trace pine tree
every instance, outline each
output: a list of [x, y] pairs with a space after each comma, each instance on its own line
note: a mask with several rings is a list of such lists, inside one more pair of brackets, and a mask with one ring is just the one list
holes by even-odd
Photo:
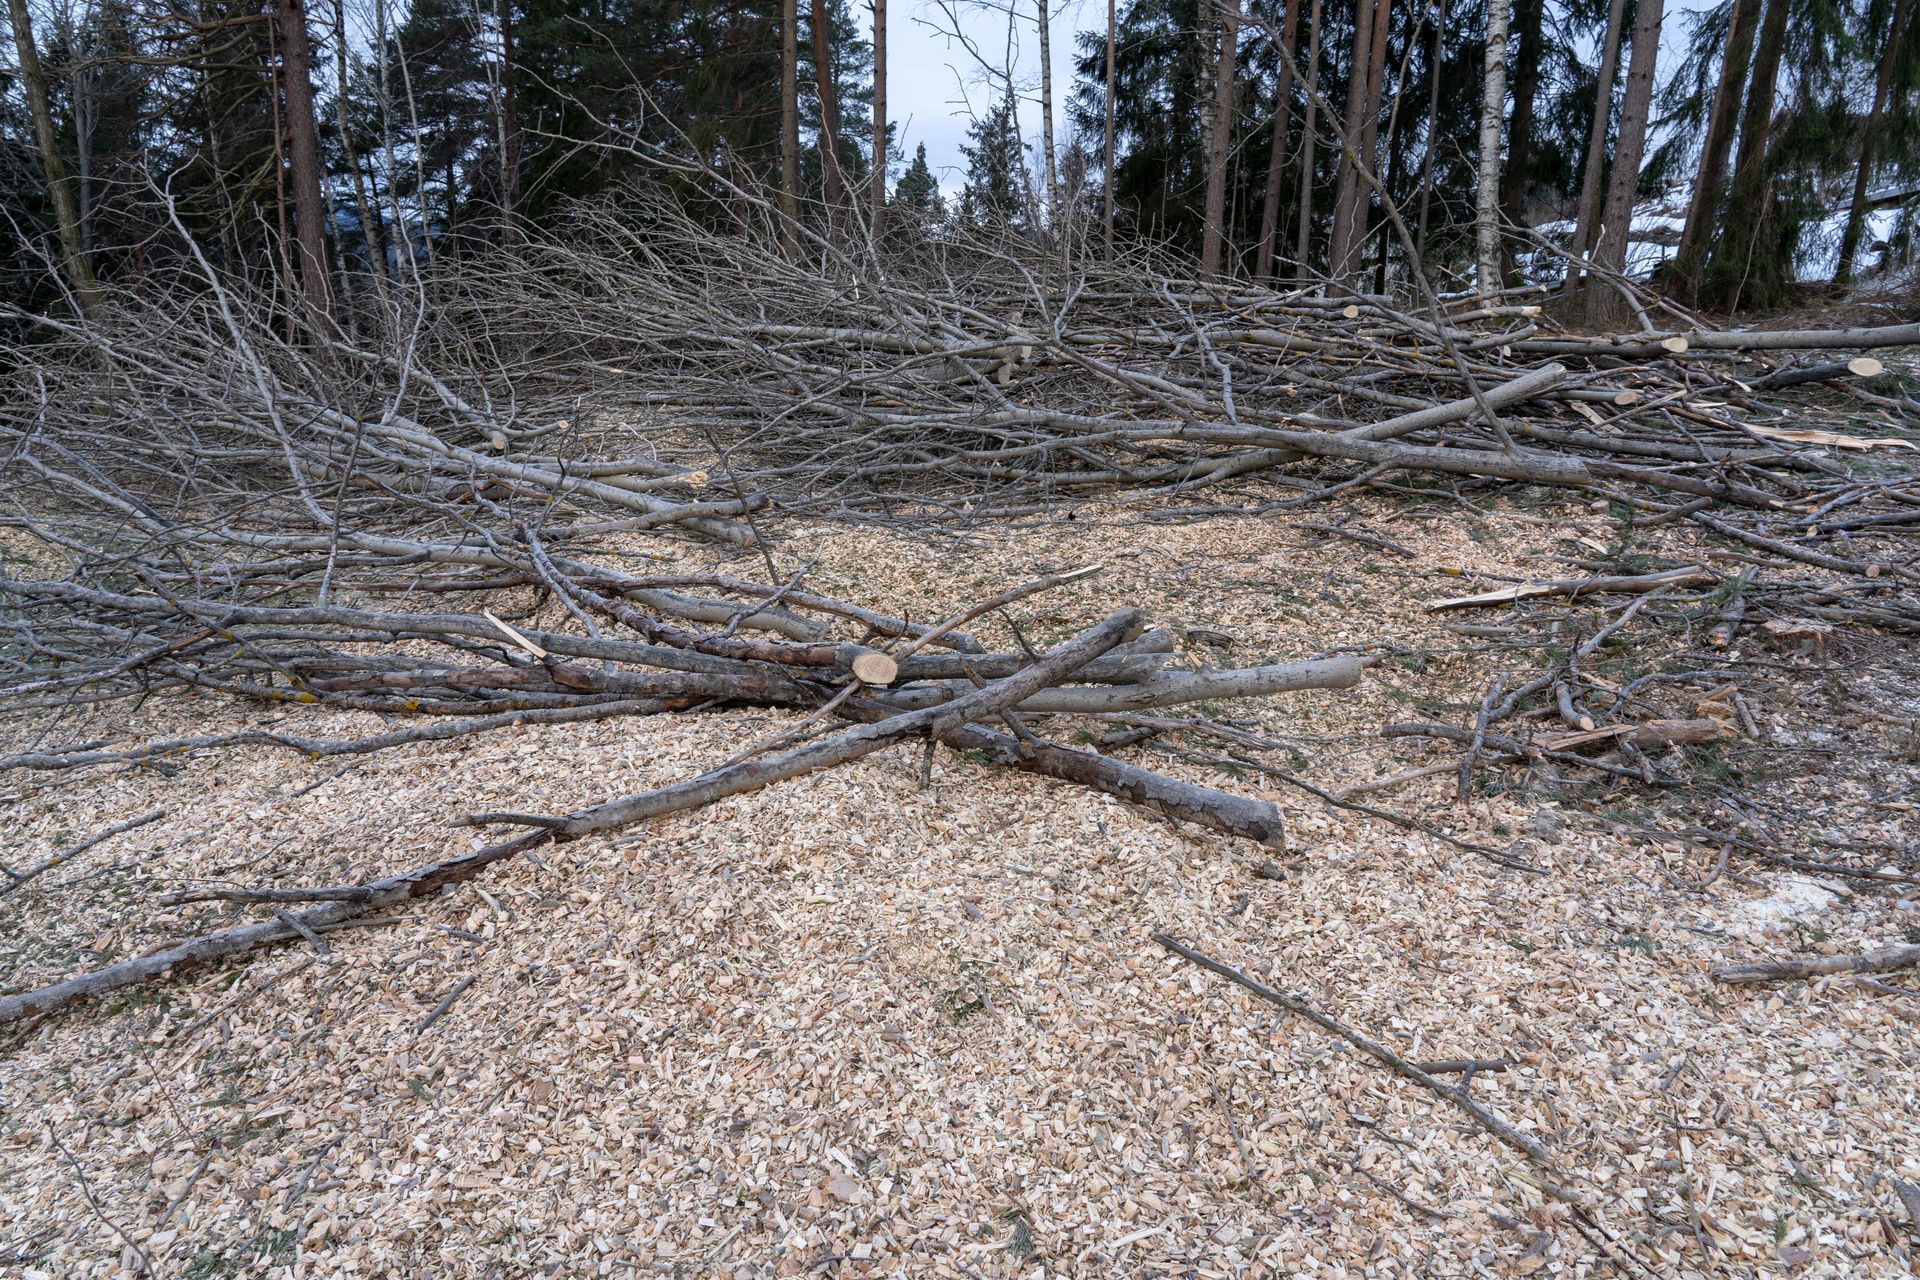
[[[470, 176], [491, 135], [486, 65], [488, 54], [474, 0], [414, 0], [405, 20], [396, 31], [391, 57], [405, 61], [413, 111], [420, 124], [419, 166], [430, 184], [437, 181], [440, 191], [439, 221], [449, 227], [456, 221], [463, 177]], [[413, 184], [403, 179], [402, 188], [424, 203], [427, 192], [410, 191]]]
[[1219, 17], [1214, 59], [1216, 73], [1209, 144], [1207, 154], [1207, 174], [1202, 236], [1201, 273], [1209, 277], [1219, 274], [1225, 238], [1227, 185], [1234, 119], [1235, 75], [1238, 58], [1238, 37], [1240, 18], [1240, 0], [1219, 0]]
[[308, 306], [324, 317], [332, 309], [332, 287], [327, 254], [327, 225], [322, 192], [324, 175], [311, 68], [311, 46], [304, 4], [299, 0], [276, 0], [280, 54], [281, 86], [287, 142], [287, 179], [295, 203], [295, 239], [299, 261], [299, 288]]

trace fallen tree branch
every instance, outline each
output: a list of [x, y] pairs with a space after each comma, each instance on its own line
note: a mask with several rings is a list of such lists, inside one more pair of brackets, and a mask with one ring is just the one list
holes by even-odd
[[0, 887], [0, 897], [5, 897], [36, 877], [69, 861], [74, 857], [102, 843], [112, 837], [148, 824], [165, 816], [165, 809], [156, 809], [150, 812], [108, 828], [69, 848], [55, 854], [23, 872], [15, 872], [0, 864], [0, 873], [9, 877], [9, 881]]
[[1426, 605], [1428, 612], [1436, 612], [1509, 603], [1537, 598], [1562, 596], [1572, 598], [1605, 593], [1650, 593], [1674, 587], [1700, 584], [1717, 580], [1713, 573], [1701, 567], [1686, 567], [1643, 575], [1609, 576], [1518, 584], [1471, 596], [1445, 599]]
[[1792, 980], [1840, 974], [1872, 974], [1892, 972], [1920, 966], [1920, 945], [1892, 947], [1860, 954], [1763, 962], [1715, 967], [1710, 974], [1717, 981], [1733, 984], [1745, 984]]
[[[1250, 668], [1158, 676], [1135, 684], [1096, 688], [1049, 688], [1021, 702], [1014, 710], [1023, 713], [1110, 713], [1151, 709], [1202, 700], [1266, 696], [1288, 691], [1349, 689], [1358, 684], [1369, 662], [1353, 655], [1332, 658]], [[908, 687], [874, 695], [876, 702], [902, 710], [942, 705], [961, 693], [956, 685]]]
[[[1503, 1142], [1545, 1165], [1553, 1165], [1553, 1155], [1541, 1142], [1521, 1132], [1480, 1105], [1462, 1090], [1448, 1085], [1429, 1072], [1376, 1041], [1359, 1034], [1297, 996], [1287, 995], [1255, 980], [1244, 973], [1187, 946], [1164, 933], [1154, 933], [1151, 939], [1166, 949], [1242, 987], [1262, 999], [1302, 1017], [1376, 1059], [1394, 1073], [1412, 1081], [1465, 1112], [1476, 1124]], [[1578, 1202], [1579, 1196], [1563, 1192], [1562, 1197]]]

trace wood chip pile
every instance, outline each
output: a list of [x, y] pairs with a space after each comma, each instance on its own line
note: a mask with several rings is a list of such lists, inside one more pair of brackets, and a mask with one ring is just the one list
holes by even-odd
[[[0, 556], [0, 807], [17, 833], [0, 852], [0, 1256], [37, 1275], [622, 1275], [1897, 1274], [1920, 1241], [1912, 965], [1920, 956], [1914, 782], [1920, 509], [1909, 399], [1871, 351], [1916, 341], [1910, 327], [1726, 333], [1643, 304], [1644, 333], [1606, 339], [1560, 333], [1536, 300], [1333, 298], [1029, 258], [998, 248], [876, 265], [671, 227], [642, 244], [607, 230], [448, 280], [410, 326], [292, 342], [242, 283], [218, 278], [37, 343], [8, 377], [0, 478], [18, 498]], [[1876, 681], [1843, 730], [1807, 701], [1813, 677]], [[1747, 752], [1818, 755], [1817, 781], [1739, 775]]]

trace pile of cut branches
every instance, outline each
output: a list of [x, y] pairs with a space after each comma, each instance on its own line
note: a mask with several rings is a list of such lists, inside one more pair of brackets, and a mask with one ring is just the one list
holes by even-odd
[[[0, 463], [15, 540], [0, 587], [0, 699], [33, 715], [193, 688], [262, 704], [318, 704], [407, 718], [385, 734], [340, 740], [253, 730], [152, 742], [42, 742], [0, 759], [0, 770], [166, 765], [173, 754], [261, 744], [328, 757], [511, 726], [766, 705], [802, 712], [798, 726], [685, 783], [564, 815], [479, 815], [528, 831], [476, 853], [374, 882], [240, 900], [322, 905], [185, 943], [54, 988], [0, 1000], [0, 1021], [217, 956], [330, 928], [533, 847], [688, 807], [909, 740], [939, 741], [1269, 845], [1281, 839], [1277, 809], [1040, 738], [1023, 716], [1121, 712], [1356, 683], [1364, 663], [1350, 656], [1226, 671], [1172, 669], [1173, 640], [1127, 609], [1049, 652], [987, 652], [966, 624], [1078, 575], [1049, 577], [926, 623], [825, 595], [775, 566], [765, 514], [939, 522], [1065, 514], [1095, 498], [1161, 511], [1197, 490], [1271, 480], [1242, 511], [1278, 512], [1373, 487], [1460, 499], [1518, 485], [1580, 490], [1605, 500], [1624, 527], [1692, 526], [1701, 554], [1653, 566], [1645, 588], [1725, 583], [1727, 636], [1751, 613], [1920, 631], [1919, 502], [1909, 401], [1866, 350], [1920, 341], [1920, 328], [1727, 333], [1641, 303], [1642, 333], [1598, 338], [1557, 331], [1535, 297], [1405, 299], [1182, 280], [1147, 255], [1114, 264], [1006, 242], [942, 244], [863, 254], [746, 229], [722, 236], [657, 203], [485, 260], [460, 260], [336, 330], [301, 327], [273, 297], [187, 254], [176, 279], [80, 320], [16, 316], [31, 336], [7, 352]], [[1406, 734], [1467, 736], [1466, 777], [1479, 753], [1528, 750], [1489, 728], [1527, 696], [1552, 691], [1571, 732], [1598, 732], [1580, 707], [1580, 653], [1527, 687], [1491, 694], [1475, 731], [1405, 725]], [[765, 576], [646, 571], [670, 540], [702, 539], [765, 555]], [[1803, 429], [1792, 397], [1840, 396], [1871, 434]], [[1503, 599], [1596, 589], [1583, 580], [1516, 587]], [[505, 592], [534, 603], [508, 618], [489, 606]]]

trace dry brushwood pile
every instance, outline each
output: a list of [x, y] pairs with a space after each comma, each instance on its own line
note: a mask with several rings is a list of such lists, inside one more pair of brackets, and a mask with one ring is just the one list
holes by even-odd
[[1919, 995], [1920, 933], [1920, 441], [1904, 368], [1920, 326], [1726, 331], [1621, 288], [1638, 331], [1598, 338], [1558, 328], [1543, 296], [1393, 298], [1192, 282], [1146, 257], [1116, 265], [988, 242], [875, 253], [696, 229], [662, 206], [499, 257], [454, 261], [319, 335], [191, 256], [175, 282], [81, 320], [21, 318], [0, 413], [0, 813], [0, 1260], [28, 1275], [1899, 1275], [1920, 1249]]

